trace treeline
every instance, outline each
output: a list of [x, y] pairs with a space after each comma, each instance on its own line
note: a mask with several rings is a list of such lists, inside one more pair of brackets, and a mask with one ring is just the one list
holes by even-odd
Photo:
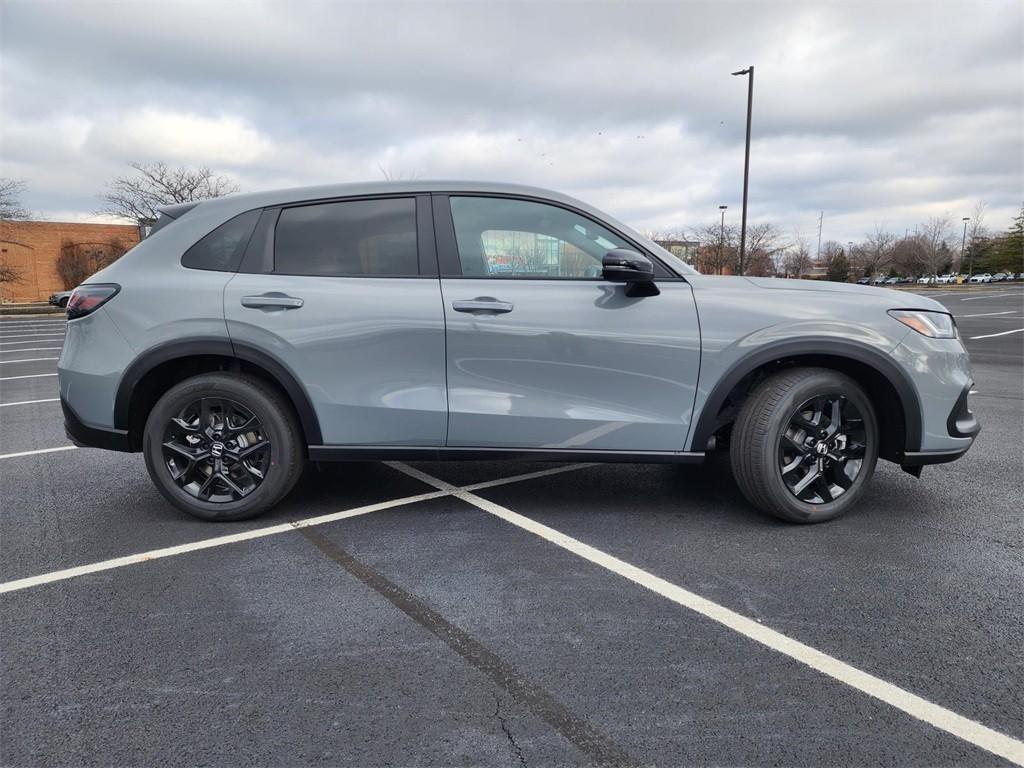
[[682, 240], [698, 244], [690, 259], [701, 272], [712, 274], [743, 274], [755, 276], [802, 277], [814, 274], [836, 282], [880, 275], [901, 276], [933, 275], [951, 272], [973, 273], [1024, 272], [1024, 206], [1006, 230], [992, 231], [985, 224], [985, 205], [978, 204], [962, 229], [950, 216], [933, 217], [900, 235], [880, 226], [857, 241], [842, 243], [827, 239], [819, 246], [799, 231], [788, 236], [773, 223], [760, 223], [748, 226], [746, 254], [742, 268], [739, 262], [740, 228], [734, 224], [708, 223], [684, 231], [650, 233], [655, 240]]

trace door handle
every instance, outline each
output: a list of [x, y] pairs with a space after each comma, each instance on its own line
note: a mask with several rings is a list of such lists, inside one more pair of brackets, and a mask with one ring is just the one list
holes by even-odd
[[270, 310], [295, 309], [300, 308], [304, 305], [303, 299], [286, 295], [282, 293], [273, 292], [261, 295], [249, 296], [242, 296], [241, 301], [242, 307]]
[[507, 313], [512, 311], [515, 306], [511, 303], [500, 301], [492, 297], [484, 296], [470, 300], [454, 301], [452, 306], [455, 311], [477, 314], [491, 314], [493, 315]]

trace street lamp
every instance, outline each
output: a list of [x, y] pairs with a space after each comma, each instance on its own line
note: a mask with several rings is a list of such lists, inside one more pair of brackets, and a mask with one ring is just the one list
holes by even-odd
[[[963, 217], [964, 226], [962, 242], [960, 267], [962, 270], [965, 249], [967, 225], [970, 219], [969, 217]], [[972, 251], [972, 258], [969, 273], [969, 278], [973, 273], [973, 249]]]
[[719, 270], [721, 271], [723, 263], [724, 241], [724, 218], [725, 212], [728, 207], [727, 205], [720, 205], [719, 208], [721, 212], [720, 247], [719, 248]]
[[741, 226], [741, 235], [739, 259], [739, 275], [744, 274], [745, 262], [745, 249], [749, 169], [751, 133], [752, 106], [754, 73], [754, 66], [751, 65], [747, 68], [730, 74], [737, 76], [748, 75], [748, 96], [746, 130], [745, 158]]

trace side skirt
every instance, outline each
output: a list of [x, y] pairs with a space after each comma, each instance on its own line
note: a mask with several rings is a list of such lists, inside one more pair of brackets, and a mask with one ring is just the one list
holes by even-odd
[[444, 461], [475, 461], [498, 460], [574, 462], [654, 463], [697, 464], [704, 462], [705, 454], [694, 452], [666, 452], [584, 450], [456, 447], [345, 446], [323, 445], [309, 445], [308, 450], [309, 458], [314, 461], [370, 461], [393, 460]]

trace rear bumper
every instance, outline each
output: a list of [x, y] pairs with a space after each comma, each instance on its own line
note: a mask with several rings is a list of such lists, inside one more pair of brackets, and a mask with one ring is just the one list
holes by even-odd
[[124, 452], [132, 452], [127, 431], [107, 428], [101, 428], [85, 425], [65, 400], [61, 396], [61, 405], [64, 416], [66, 436], [78, 447], [93, 447]]

